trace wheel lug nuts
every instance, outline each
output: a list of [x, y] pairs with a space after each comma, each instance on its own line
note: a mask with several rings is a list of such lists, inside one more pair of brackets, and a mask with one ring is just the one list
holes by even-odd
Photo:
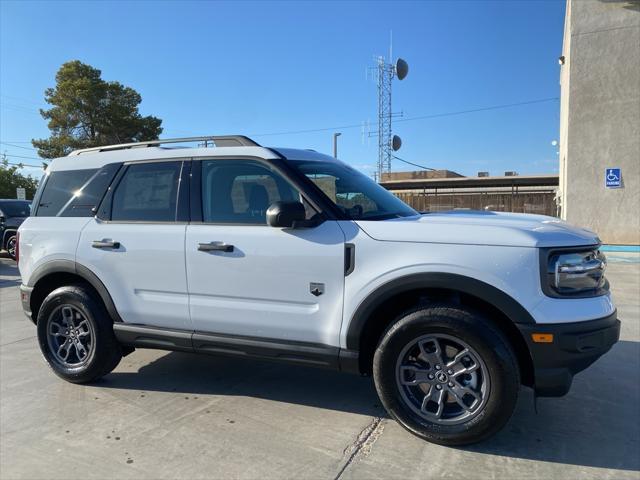
[[440, 365], [436, 365], [435, 368], [436, 370], [440, 370], [441, 368], [441, 366]]
[[454, 373], [452, 369], [450, 369], [446, 372], [450, 375], [452, 375]]
[[439, 390], [443, 389], [442, 388], [442, 386], [440, 385], [436, 385], [436, 389]]
[[429, 374], [428, 377], [430, 379], [434, 379], [434, 375], [433, 374]]
[[449, 387], [453, 387], [454, 386], [453, 382], [449, 382], [448, 385]]

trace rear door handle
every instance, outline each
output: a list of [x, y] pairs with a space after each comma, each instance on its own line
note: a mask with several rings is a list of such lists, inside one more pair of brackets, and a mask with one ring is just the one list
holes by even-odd
[[198, 251], [212, 251], [233, 252], [235, 246], [227, 244], [223, 242], [211, 242], [207, 243], [198, 243]]
[[112, 249], [116, 249], [120, 248], [120, 242], [109, 240], [97, 240], [92, 242], [92, 247], [95, 248], [99, 248], [101, 249], [105, 248]]

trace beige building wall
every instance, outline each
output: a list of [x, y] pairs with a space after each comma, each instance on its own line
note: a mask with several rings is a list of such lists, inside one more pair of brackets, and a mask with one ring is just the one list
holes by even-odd
[[[562, 217], [571, 223], [589, 228], [597, 232], [604, 243], [640, 245], [640, 1], [598, 0], [567, 0], [563, 48], [564, 63], [561, 67], [560, 169], [559, 196]], [[615, 189], [605, 188], [605, 168], [621, 167], [623, 188]]]

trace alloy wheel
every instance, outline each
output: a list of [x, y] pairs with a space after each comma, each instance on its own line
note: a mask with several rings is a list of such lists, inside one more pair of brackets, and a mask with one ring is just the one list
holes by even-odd
[[80, 366], [86, 363], [93, 353], [94, 348], [94, 330], [92, 324], [80, 310], [72, 305], [62, 305], [55, 309], [50, 315], [47, 322], [47, 339], [50, 350], [55, 360], [64, 367], [71, 368]]
[[440, 424], [457, 424], [465, 422], [479, 414], [485, 405], [490, 391], [490, 380], [486, 365], [476, 350], [457, 337], [445, 334], [430, 334], [418, 338], [408, 343], [399, 355], [396, 367], [397, 386], [405, 403], [417, 414], [428, 421]]
[[17, 240], [16, 236], [11, 236], [7, 242], [6, 248], [8, 253], [10, 257], [15, 259], [16, 247], [16, 240]]

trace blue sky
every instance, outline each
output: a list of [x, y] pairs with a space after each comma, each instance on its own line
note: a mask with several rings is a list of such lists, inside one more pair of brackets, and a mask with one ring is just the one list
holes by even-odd
[[[559, 97], [559, 67], [565, 6], [563, 1], [437, 2], [55, 2], [0, 1], [0, 142], [0, 152], [6, 152], [11, 161], [39, 162], [15, 156], [37, 156], [35, 151], [5, 145], [48, 136], [47, 124], [36, 111], [44, 105], [44, 89], [54, 85], [54, 76], [62, 62], [78, 59], [100, 69], [105, 80], [117, 80], [138, 90], [142, 96], [141, 112], [163, 118], [164, 137], [237, 133], [253, 135], [262, 145], [310, 148], [330, 154], [333, 130], [299, 134], [259, 135], [369, 123], [376, 129], [376, 85], [365, 73], [376, 55], [389, 55], [389, 33], [393, 30], [393, 54], [407, 59], [411, 69], [407, 79], [393, 83], [393, 106], [408, 118]], [[404, 139], [399, 157], [434, 168], [445, 168], [470, 175], [484, 169], [496, 174], [515, 169], [522, 174], [557, 172], [557, 149], [550, 144], [559, 136], [559, 101], [553, 100], [515, 107], [395, 123], [393, 131]], [[341, 132], [338, 157], [369, 173], [376, 168], [377, 138], [368, 138], [361, 127], [336, 129]], [[395, 170], [414, 169], [397, 161], [392, 165]], [[29, 143], [15, 143], [28, 149]]]

